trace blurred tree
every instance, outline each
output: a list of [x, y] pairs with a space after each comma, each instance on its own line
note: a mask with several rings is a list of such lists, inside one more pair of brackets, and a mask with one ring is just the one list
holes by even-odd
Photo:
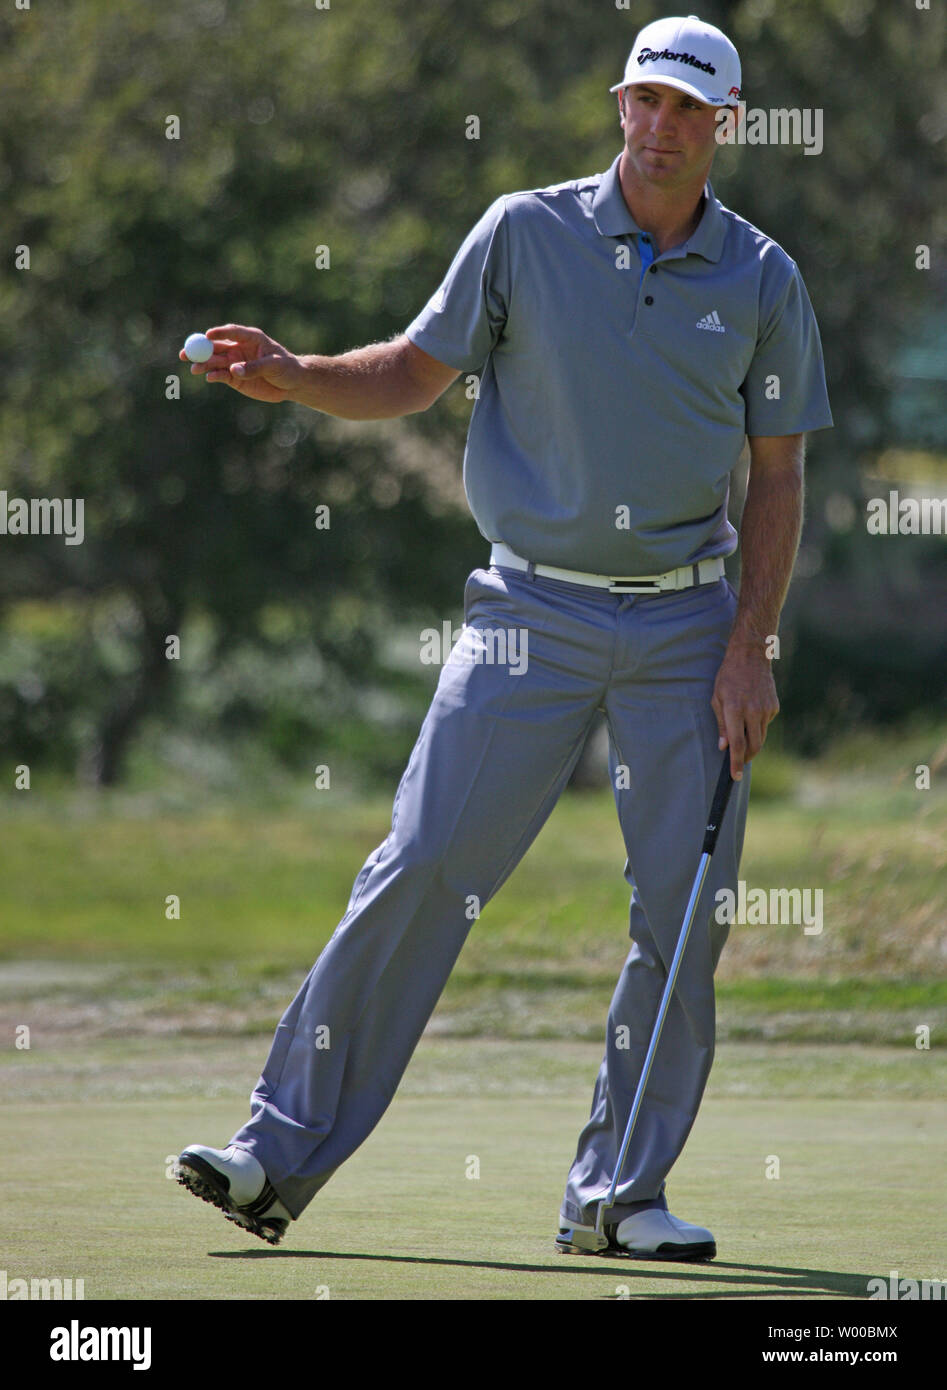
[[[374, 678], [381, 616], [457, 613], [465, 573], [484, 560], [484, 545], [463, 505], [458, 473], [470, 403], [461, 380], [429, 413], [397, 422], [341, 423], [294, 406], [268, 410], [192, 379], [175, 355], [186, 332], [229, 320], [256, 322], [296, 351], [336, 352], [400, 332], [428, 298], [469, 226], [498, 194], [605, 169], [622, 145], [611, 95], [636, 29], [666, 9], [653, 3], [576, 8], [571, 0], [356, 0], [334, 6], [209, 0], [152, 7], [125, 0], [50, 1], [0, 17], [0, 194], [8, 207], [0, 288], [0, 351], [6, 364], [0, 414], [0, 484], [13, 496], [84, 497], [86, 542], [67, 548], [59, 538], [3, 537], [0, 604], [54, 598], [71, 604], [73, 655], [37, 672], [57, 710], [99, 781], [115, 780], [136, 725], [175, 689], [164, 641], [198, 616], [208, 621], [216, 661], [240, 644], [271, 645], [273, 606], [293, 612], [292, 637], [313, 641], [324, 659], [325, 691]], [[863, 509], [861, 471], [892, 436], [892, 355], [944, 273], [916, 269], [915, 246], [942, 243], [943, 13], [872, 0], [743, 0], [704, 6], [703, 16], [729, 29], [742, 54], [748, 104], [824, 109], [825, 151], [815, 159], [783, 146], [721, 149], [713, 182], [724, 202], [777, 238], [800, 263], [822, 325], [837, 430], [814, 443], [806, 559], [787, 614], [789, 638], [821, 604], [822, 579], [861, 606], [878, 606], [893, 582], [875, 538], [831, 529], [825, 508], [841, 496]], [[10, 647], [0, 665], [0, 719], [7, 735], [49, 727]], [[901, 584], [927, 587], [940, 553], [907, 543]], [[931, 650], [919, 628], [907, 638], [915, 664]], [[331, 508], [329, 529], [314, 526], [317, 505]], [[329, 268], [317, 268], [317, 247], [329, 248]]]

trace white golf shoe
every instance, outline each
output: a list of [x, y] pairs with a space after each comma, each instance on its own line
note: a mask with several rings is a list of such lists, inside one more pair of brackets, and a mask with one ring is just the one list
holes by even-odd
[[709, 1230], [683, 1221], [662, 1209], [652, 1209], [634, 1213], [615, 1225], [605, 1225], [606, 1242], [599, 1249], [594, 1226], [561, 1224], [555, 1247], [562, 1253], [617, 1255], [645, 1260], [699, 1261], [713, 1259], [717, 1254], [715, 1239]]
[[292, 1216], [279, 1199], [259, 1161], [249, 1152], [232, 1145], [222, 1150], [192, 1143], [182, 1151], [175, 1163], [174, 1175], [178, 1182], [203, 1200], [219, 1208], [227, 1218], [271, 1244], [278, 1244], [284, 1235]]

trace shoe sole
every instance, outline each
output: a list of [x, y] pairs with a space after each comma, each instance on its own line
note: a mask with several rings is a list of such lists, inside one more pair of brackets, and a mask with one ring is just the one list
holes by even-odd
[[617, 1244], [610, 1237], [608, 1246], [597, 1251], [578, 1246], [569, 1241], [556, 1238], [555, 1249], [562, 1254], [586, 1255], [610, 1258], [621, 1258], [644, 1261], [684, 1262], [689, 1263], [709, 1261], [715, 1258], [717, 1253], [716, 1243], [707, 1242], [681, 1246], [666, 1242], [653, 1251], [641, 1251], [631, 1250]]
[[176, 1161], [173, 1174], [177, 1181], [196, 1196], [222, 1211], [227, 1219], [272, 1245], [277, 1245], [285, 1233], [288, 1224], [286, 1220], [275, 1218], [269, 1221], [261, 1220], [245, 1209], [234, 1204], [215, 1169], [203, 1159], [185, 1151]]

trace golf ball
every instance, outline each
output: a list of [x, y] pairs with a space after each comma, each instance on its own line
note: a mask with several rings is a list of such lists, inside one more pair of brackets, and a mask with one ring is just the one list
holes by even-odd
[[184, 344], [184, 352], [188, 360], [194, 363], [203, 363], [209, 360], [214, 351], [213, 342], [202, 332], [189, 335]]

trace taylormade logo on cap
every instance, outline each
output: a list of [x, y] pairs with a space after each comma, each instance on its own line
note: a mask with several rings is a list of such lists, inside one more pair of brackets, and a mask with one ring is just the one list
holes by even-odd
[[609, 89], [614, 93], [631, 84], [648, 82], [672, 86], [705, 103], [716, 106], [737, 105], [741, 96], [741, 64], [735, 47], [722, 31], [692, 15], [658, 20], [640, 30], [626, 64], [624, 79]]
[[702, 62], [691, 54], [687, 53], [673, 53], [666, 49], [659, 52], [650, 49], [646, 49], [638, 54], [636, 61], [640, 65], [650, 61], [677, 61], [695, 66], [712, 75], [716, 75], [716, 70], [710, 62]]

